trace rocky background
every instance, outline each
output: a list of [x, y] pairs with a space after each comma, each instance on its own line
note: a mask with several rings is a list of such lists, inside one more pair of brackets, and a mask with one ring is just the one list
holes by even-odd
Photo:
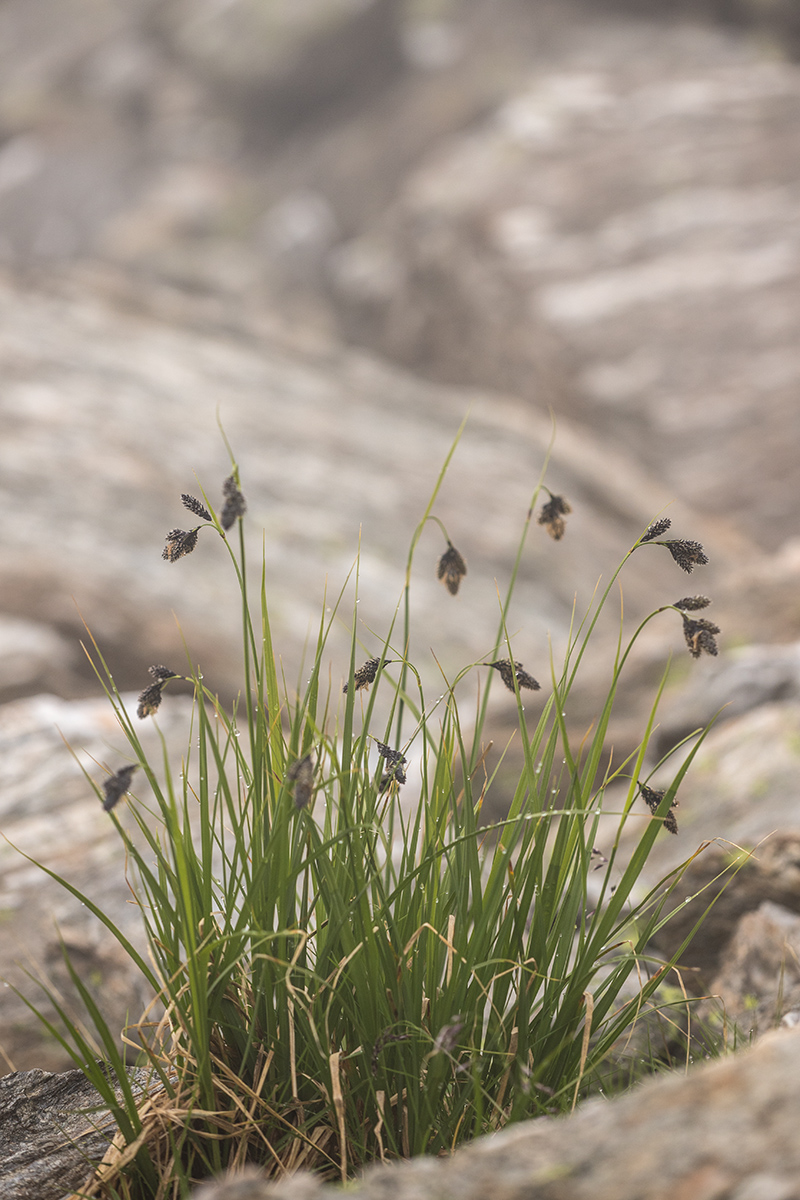
[[[800, 459], [800, 21], [795, 0], [580, 3], [576, 0], [229, 0], [62, 0], [6, 0], [0, 13], [0, 826], [0, 971], [0, 1071], [69, 1064], [12, 989], [36, 995], [24, 969], [49, 975], [70, 1001], [55, 922], [114, 1021], [138, 1013], [143, 997], [91, 914], [18, 852], [45, 862], [135, 933], [119, 849], [86, 779], [121, 766], [125, 752], [81, 641], [91, 629], [121, 689], [135, 698], [153, 661], [181, 665], [184, 635], [208, 682], [232, 698], [240, 686], [235, 590], [223, 547], [212, 536], [176, 565], [161, 560], [164, 533], [183, 522], [180, 492], [218, 491], [229, 468], [217, 414], [239, 458], [249, 509], [252, 561], [265, 549], [276, 640], [290, 680], [301, 670], [303, 644], [361, 550], [359, 615], [366, 658], [399, 599], [408, 543], [463, 415], [470, 418], [436, 509], [470, 568], [455, 600], [433, 578], [443, 539], [433, 525], [422, 535], [414, 580], [415, 662], [436, 688], [431, 646], [449, 674], [483, 658], [494, 644], [498, 602], [556, 417], [557, 435], [548, 481], [574, 508], [561, 543], [533, 525], [511, 620], [516, 656], [546, 680], [549, 636], [562, 649], [576, 595], [580, 613], [646, 525], [666, 510], [676, 535], [703, 541], [712, 562], [688, 579], [658, 547], [639, 550], [623, 572], [626, 622], [695, 590], [713, 596], [722, 656], [691, 662], [674, 613], [651, 623], [632, 662], [612, 732], [619, 753], [636, 744], [654, 687], [671, 653], [677, 661], [656, 740], [660, 754], [725, 707], [681, 793], [680, 838], [664, 837], [657, 867], [670, 870], [707, 838], [749, 848], [782, 831], [719, 937], [731, 955], [706, 966], [706, 983], [724, 980], [731, 1012], [744, 1012], [745, 947], [774, 947], [760, 986], [759, 1030], [791, 1014], [800, 998], [783, 978], [800, 900], [793, 843], [800, 748], [800, 549], [797, 463]], [[618, 623], [614, 602], [568, 719], [582, 734], [605, 687]], [[329, 646], [333, 692], [345, 673], [352, 588]], [[514, 727], [513, 703], [494, 689], [491, 732], [502, 746]], [[188, 703], [176, 693], [161, 723], [179, 753]]]

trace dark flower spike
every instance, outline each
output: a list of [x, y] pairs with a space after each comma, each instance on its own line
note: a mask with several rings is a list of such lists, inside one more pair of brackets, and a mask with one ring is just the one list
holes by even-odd
[[312, 761], [313, 754], [310, 752], [303, 757], [295, 761], [288, 769], [286, 779], [294, 785], [294, 796], [295, 804], [298, 809], [305, 809], [311, 800], [314, 771]]
[[155, 714], [161, 703], [163, 689], [165, 681], [161, 680], [154, 683], [145, 688], [140, 694], [138, 698], [137, 716], [142, 719]]
[[646, 531], [639, 540], [641, 544], [648, 542], [660, 537], [664, 533], [671, 527], [671, 520], [668, 518], [662, 518], [649, 526]]
[[708, 564], [709, 560], [705, 554], [702, 544], [693, 541], [679, 540], [667, 540], [657, 543], [667, 547], [677, 565], [687, 573], [691, 573], [695, 566]]
[[385, 773], [381, 779], [380, 790], [385, 791], [392, 783], [405, 784], [407, 780], [407, 776], [399, 765], [393, 770]]
[[[638, 783], [640, 790], [640, 795], [655, 816], [666, 793], [664, 790], [652, 789], [645, 785]], [[678, 805], [678, 801], [673, 799], [668, 813], [662, 818], [665, 830], [677, 836], [678, 832], [677, 821], [673, 811]]]
[[213, 521], [211, 515], [202, 503], [196, 498], [189, 494], [181, 494], [181, 500], [185, 508], [186, 508], [194, 514], [200, 517], [205, 521], [209, 522]]
[[162, 665], [151, 665], [148, 669], [149, 673], [154, 680], [158, 682], [163, 683], [173, 678], [182, 678], [179, 674]]
[[721, 631], [717, 625], [705, 619], [693, 619], [683, 616], [684, 635], [692, 657], [699, 658], [703, 652], [715, 657], [719, 654], [715, 638]]
[[136, 763], [122, 768], [106, 780], [103, 785], [103, 789], [105, 797], [103, 804], [104, 811], [109, 812], [127, 792], [130, 786], [133, 774], [137, 768]]
[[674, 602], [673, 607], [686, 611], [696, 611], [701, 610], [707, 607], [711, 604], [710, 598], [702, 595], [697, 595], [692, 597], [686, 597]]
[[[373, 658], [368, 660], [358, 669], [354, 672], [354, 678], [355, 690], [368, 689], [375, 679], [380, 665], [380, 658]], [[349, 683], [345, 683], [342, 690], [345, 694], [348, 691]], [[384, 660], [384, 667], [394, 660]]]
[[590, 855], [590, 862], [593, 863], [591, 870], [597, 870], [608, 864], [608, 860], [599, 849], [593, 848]]
[[407, 763], [407, 759], [400, 751], [392, 749], [387, 745], [380, 742], [376, 743], [379, 754], [386, 759], [389, 765], [402, 765]]
[[223, 529], [227, 531], [233, 526], [236, 520], [245, 514], [247, 506], [244, 498], [237, 485], [234, 475], [230, 475], [223, 483], [222, 487], [225, 503], [220, 518], [220, 523]]
[[455, 596], [458, 592], [461, 581], [467, 574], [467, 565], [464, 558], [448, 539], [448, 548], [439, 559], [437, 567], [437, 578], [444, 583], [451, 595]]
[[563, 536], [566, 528], [563, 517], [572, 511], [571, 507], [565, 498], [551, 493], [550, 500], [543, 505], [538, 518], [538, 523], [545, 526], [550, 536], [555, 540], [560, 540]]
[[197, 545], [199, 527], [188, 531], [177, 529], [171, 530], [166, 536], [166, 544], [161, 557], [170, 562], [174, 562], [193, 551]]
[[488, 664], [498, 671], [505, 685], [510, 691], [514, 692], [514, 676], [516, 676], [517, 683], [519, 688], [526, 688], [530, 690], [540, 690], [540, 685], [535, 678], [524, 670], [522, 664], [516, 661], [512, 664], [511, 660], [505, 659]]
[[176, 673], [162, 665], [152, 665], [147, 669], [154, 682], [143, 690], [138, 697], [137, 716], [142, 719], [154, 714], [160, 706], [163, 689], [167, 681], [173, 678], [182, 678]]
[[381, 791], [386, 790], [394, 781], [398, 784], [404, 784], [407, 780], [403, 767], [407, 762], [406, 756], [383, 743], [377, 742], [377, 748], [381, 756], [386, 760], [388, 767], [387, 771], [382, 775], [380, 786]]

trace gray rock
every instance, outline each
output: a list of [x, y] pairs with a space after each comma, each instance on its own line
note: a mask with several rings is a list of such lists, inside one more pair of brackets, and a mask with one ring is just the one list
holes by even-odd
[[152, 22], [174, 56], [185, 65], [201, 85], [216, 90], [224, 104], [233, 104], [239, 120], [249, 131], [250, 138], [263, 143], [340, 103], [363, 103], [370, 96], [385, 89], [387, 83], [402, 67], [398, 26], [399, 0], [317, 0], [289, 7], [278, 0], [235, 0], [223, 6], [172, 0], [153, 11]]
[[39, 691], [48, 684], [53, 688], [68, 687], [74, 670], [75, 649], [54, 629], [43, 623], [0, 615], [0, 703], [10, 700], [18, 695]]
[[[55, 1075], [38, 1069], [4, 1076], [0, 1081], [0, 1192], [5, 1200], [57, 1200], [82, 1188], [91, 1172], [91, 1161], [101, 1159], [117, 1131], [116, 1125], [98, 1093], [79, 1069]], [[130, 1076], [135, 1091], [144, 1091], [149, 1085], [148, 1072], [138, 1071]]]
[[[182, 664], [183, 636], [214, 687], [235, 696], [240, 684], [236, 580], [217, 535], [205, 532], [192, 556], [167, 564], [160, 556], [168, 529], [192, 524], [179, 496], [205, 486], [213, 502], [230, 467], [216, 424], [217, 409], [239, 458], [247, 500], [252, 564], [260, 563], [264, 528], [267, 575], [278, 646], [293, 676], [308, 632], [316, 627], [327, 575], [330, 589], [338, 589], [354, 561], [361, 529], [360, 611], [367, 627], [379, 630], [395, 611], [411, 536], [466, 410], [472, 414], [435, 510], [470, 564], [470, 576], [456, 600], [433, 577], [444, 539], [431, 525], [420, 545], [415, 617], [425, 632], [419, 656], [429, 663], [428, 646], [453, 645], [444, 667], [480, 659], [493, 644], [498, 617], [495, 578], [503, 588], [551, 434], [551, 422], [498, 395], [463, 392], [422, 383], [359, 354], [313, 343], [294, 346], [274, 333], [204, 333], [119, 309], [77, 280], [73, 294], [50, 294], [0, 284], [3, 447], [0, 610], [46, 623], [85, 641], [87, 623], [122, 688], [142, 688], [148, 663]], [[563, 644], [577, 588], [579, 610], [589, 604], [596, 582], [619, 562], [646, 525], [670, 498], [653, 478], [575, 425], [561, 421], [553, 454], [549, 485], [568, 495], [574, 511], [565, 538], [556, 544], [534, 522], [515, 604], [525, 617], [527, 649], [518, 656], [533, 667], [546, 652], [547, 631]], [[686, 586], [666, 551], [647, 546], [625, 571], [626, 607], [632, 618]], [[712, 525], [672, 505], [676, 530], [716, 545], [717, 566], [741, 552], [741, 540], [725, 525]], [[661, 620], [656, 654], [683, 642], [678, 622]], [[83, 654], [76, 649], [73, 687], [96, 690], [97, 684]], [[335, 658], [348, 643], [336, 625], [329, 646]]]
[[[777, 914], [800, 914], [800, 832], [781, 831], [767, 838], [750, 853], [714, 846], [693, 860], [672, 891], [663, 912], [674, 912], [670, 920], [656, 936], [657, 945], [667, 958], [676, 953], [702, 915], [709, 910], [691, 943], [681, 956], [679, 962], [687, 989], [694, 994], [707, 990], [730, 989], [730, 982], [719, 982], [742, 968], [741, 959], [749, 954], [754, 941], [749, 918], [756, 912], [762, 913], [755, 926], [765, 928], [772, 922], [769, 938], [765, 937], [765, 953], [774, 960], [776, 940], [786, 941], [786, 930], [778, 928]], [[769, 984], [753, 987], [755, 995], [766, 1000], [774, 991], [771, 980]], [[743, 997], [737, 1011], [743, 1011]]]
[[[800, 1097], [800, 1033], [782, 1032], [762, 1039], [755, 1048], [679, 1075], [650, 1081], [618, 1100], [593, 1099], [568, 1119], [532, 1121], [480, 1140], [446, 1160], [421, 1158], [404, 1165], [371, 1169], [347, 1192], [360, 1200], [482, 1200], [523, 1200], [535, 1194], [537, 1200], [662, 1200], [668, 1196], [727, 1197], [735, 1200], [794, 1200], [800, 1169], [800, 1145], [796, 1136], [796, 1112]], [[196, 1192], [197, 1200], [331, 1200], [339, 1191], [302, 1176], [273, 1184], [231, 1180], [207, 1185]]]
[[[4, 6], [0, 52], [0, 117], [4, 143], [0, 151], [0, 260], [24, 263], [70, 259], [99, 248], [121, 214], [135, 210], [175, 163], [190, 164], [223, 185], [229, 205], [220, 206], [231, 217], [246, 178], [252, 179], [252, 162], [242, 161], [243, 143], [258, 154], [308, 120], [329, 121], [336, 106], [366, 103], [384, 91], [402, 69], [396, 0], [318, 0], [300, 5], [239, 0], [223, 5], [135, 0], [123, 6], [103, 4], [90, 11], [77, 0], [68, 0], [54, 13], [45, 0], [12, 0]], [[202, 190], [189, 186], [196, 199], [183, 207], [176, 224], [197, 234], [214, 228], [220, 205], [203, 205]]]
[[348, 337], [437, 379], [504, 388], [543, 408], [547, 403], [581, 418], [663, 477], [684, 501], [704, 512], [730, 515], [761, 544], [775, 550], [795, 531], [794, 472], [800, 438], [795, 397], [800, 370], [795, 315], [800, 305], [800, 239], [795, 178], [787, 166], [798, 157], [800, 70], [739, 35], [687, 24], [603, 17], [596, 14], [566, 27], [545, 64], [533, 63], [527, 86], [464, 134], [441, 142], [406, 180], [393, 205], [362, 234], [333, 252], [330, 266], [338, 316]]
[[709, 665], [705, 672], [685, 677], [678, 688], [673, 688], [661, 710], [655, 746], [659, 754], [664, 753], [693, 731], [704, 727], [713, 720], [717, 722], [729, 720], [765, 704], [784, 701], [796, 701], [800, 696], [800, 643], [769, 645], [752, 645], [733, 647]]
[[[52, 696], [41, 696], [0, 706], [0, 876], [0, 957], [3, 985], [0, 989], [0, 1071], [39, 1067], [61, 1071], [73, 1062], [21, 997], [26, 997], [47, 1019], [58, 1021], [37, 979], [52, 987], [74, 1019], [85, 1024], [88, 1019], [64, 964], [62, 943], [115, 1036], [130, 1022], [137, 1022], [153, 995], [111, 933], [78, 900], [41, 868], [48, 868], [89, 898], [140, 950], [144, 950], [141, 918], [130, 892], [123, 849], [112, 824], [83, 772], [101, 784], [107, 774], [131, 761], [131, 754], [106, 698], [68, 702]], [[173, 697], [163, 702], [159, 723], [175, 760], [188, 739], [190, 709], [185, 697]], [[157, 759], [161, 749], [151, 720], [138, 729], [145, 751]], [[122, 801], [116, 810], [122, 824], [132, 832], [136, 829]], [[135, 695], [126, 697], [129, 708], [135, 707]]]
[[[800, 1014], [800, 914], [765, 900], [758, 908], [742, 917], [720, 963], [720, 971], [709, 988], [710, 998], [697, 1011], [697, 1016], [708, 1021], [711, 1027], [731, 1044], [741, 1044], [780, 1026], [794, 1027]], [[800, 903], [800, 888], [794, 900]], [[800, 838], [796, 844], [800, 853]]]
[[[657, 840], [647, 867], [650, 884], [691, 857], [706, 842], [718, 844], [722, 853], [762, 847], [765, 853], [776, 830], [789, 834], [797, 828], [798, 782], [798, 761], [800, 754], [797, 732], [800, 706], [794, 701], [768, 703], [714, 727], [699, 749], [679, 790], [677, 815], [679, 834], [676, 838], [667, 834]], [[627, 847], [640, 835], [643, 822], [651, 819], [644, 802], [636, 800], [627, 821], [623, 842]], [[665, 786], [675, 773], [687, 747], [651, 778], [652, 787]], [[605, 797], [609, 813], [606, 835], [617, 828], [619, 817], [610, 815], [619, 811], [624, 796], [618, 793]]]

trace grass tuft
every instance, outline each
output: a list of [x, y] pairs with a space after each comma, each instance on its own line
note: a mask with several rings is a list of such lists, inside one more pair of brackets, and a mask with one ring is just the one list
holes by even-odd
[[[278, 675], [264, 571], [257, 595], [250, 594], [243, 528], [246, 506], [235, 461], [223, 487], [223, 509], [184, 493], [182, 503], [218, 533], [240, 585], [244, 674], [240, 704], [226, 708], [190, 660], [184, 674], [153, 666], [133, 719], [97, 644], [90, 638], [89, 654], [129, 745], [131, 763], [93, 787], [117, 828], [150, 950], [144, 959], [89, 898], [81, 897], [116, 936], [153, 989], [153, 1009], [118, 1039], [73, 971], [98, 1036], [94, 1043], [64, 1017], [60, 1037], [109, 1105], [121, 1132], [80, 1196], [140, 1200], [186, 1196], [195, 1181], [252, 1162], [277, 1178], [308, 1167], [331, 1179], [346, 1180], [369, 1162], [449, 1152], [466, 1140], [525, 1118], [567, 1112], [612, 1076], [611, 1055], [650, 1006], [672, 963], [653, 963], [648, 943], [664, 920], [665, 889], [639, 896], [641, 874], [662, 827], [677, 834], [673, 810], [693, 749], [662, 790], [640, 782], [664, 679], [652, 703], [637, 751], [612, 768], [605, 743], [621, 673], [643, 627], [661, 611], [700, 608], [699, 598], [657, 608], [628, 636], [621, 627], [607, 694], [591, 728], [575, 746], [565, 718], [583, 657], [612, 588], [634, 550], [665, 532], [664, 519], [646, 529], [570, 637], [563, 664], [549, 663], [549, 685], [542, 688], [515, 657], [506, 622], [547, 463], [534, 490], [500, 609], [495, 645], [429, 699], [411, 655], [410, 596], [420, 535], [432, 512], [460, 430], [408, 550], [405, 585], [390, 627], [363, 664], [356, 604], [352, 607], [350, 663], [339, 663], [342, 691], [331, 683], [326, 649], [334, 623], [341, 620], [345, 590], [321, 618], [307, 681], [295, 694]], [[523, 763], [503, 821], [481, 824], [481, 810], [497, 779], [486, 769], [488, 700], [494, 677], [493, 666], [516, 704]], [[177, 772], [163, 743], [158, 762], [146, 757], [136, 720], [157, 720], [166, 683], [179, 676], [194, 685], [192, 722], [184, 760]], [[614, 845], [604, 855], [595, 846], [610, 787], [625, 782]], [[454, 596], [467, 577], [466, 561], [445, 533], [447, 547], [433, 570]], [[556, 541], [565, 535], [570, 504], [549, 492], [537, 522]], [[197, 547], [198, 531], [172, 530], [163, 555], [173, 564]], [[622, 852], [622, 835], [640, 795], [651, 810], [631, 851]], [[706, 560], [695, 542], [661, 542], [685, 571]], [[153, 1072], [145, 1097], [127, 1081], [131, 1057]], [[699, 647], [709, 650], [710, 624], [693, 620]], [[520, 689], [537, 690], [535, 717], [524, 708]]]

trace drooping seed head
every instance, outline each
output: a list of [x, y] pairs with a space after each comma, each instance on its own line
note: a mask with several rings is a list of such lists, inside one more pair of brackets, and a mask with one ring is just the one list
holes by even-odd
[[538, 517], [538, 523], [546, 527], [548, 533], [555, 540], [559, 540], [563, 537], [566, 526], [563, 517], [572, 511], [571, 507], [566, 499], [562, 496], [551, 494], [550, 499], [543, 506]]
[[691, 573], [696, 565], [705, 565], [710, 561], [705, 554], [703, 546], [699, 542], [684, 540], [666, 540], [658, 543], [667, 547], [675, 562], [687, 573]]
[[193, 551], [197, 545], [199, 527], [188, 531], [177, 529], [171, 530], [166, 536], [166, 544], [161, 557], [170, 562], [174, 562]]
[[443, 1052], [449, 1055], [456, 1048], [460, 1035], [464, 1028], [464, 1019], [458, 1014], [447, 1024], [441, 1027], [434, 1040], [432, 1054]]
[[540, 690], [540, 685], [534, 677], [524, 670], [520, 662], [502, 659], [488, 665], [498, 671], [506, 687], [511, 691], [515, 691], [514, 680], [515, 675], [519, 688], [526, 688], [530, 690]]
[[666, 831], [674, 835], [678, 835], [679, 831], [676, 817], [673, 810], [677, 806], [677, 802], [673, 802], [669, 812], [663, 817], [663, 825]]
[[136, 763], [122, 768], [105, 780], [103, 787], [105, 798], [103, 804], [104, 811], [109, 812], [129, 789], [133, 774], [137, 768]]
[[225, 503], [220, 516], [220, 523], [223, 529], [227, 531], [232, 527], [236, 520], [245, 514], [247, 507], [245, 499], [238, 487], [233, 473], [223, 481], [222, 489], [225, 499]]
[[164, 681], [158, 681], [145, 688], [140, 694], [138, 698], [137, 716], [142, 719], [155, 714], [161, 704]]
[[[655, 816], [665, 795], [665, 790], [652, 789], [645, 785], [639, 783], [640, 795]], [[674, 810], [678, 805], [678, 800], [672, 799], [669, 812], [662, 818], [664, 827], [667, 831], [675, 835], [679, 832]]]
[[392, 783], [405, 784], [408, 778], [400, 765], [382, 775], [380, 786], [380, 790], [385, 791]]
[[148, 672], [155, 681], [163, 683], [172, 678], [180, 678], [179, 674], [162, 665], [152, 665], [148, 667]]
[[408, 760], [400, 751], [392, 749], [387, 745], [378, 741], [376, 744], [379, 754], [391, 765], [400, 764], [405, 764]]
[[[368, 688], [375, 680], [380, 664], [380, 658], [371, 658], [364, 663], [360, 668], [354, 672], [354, 683], [356, 691]], [[345, 683], [342, 690], [345, 694], [348, 690], [348, 683]], [[384, 666], [393, 660], [384, 660]]]
[[693, 619], [683, 616], [683, 629], [686, 642], [692, 657], [697, 659], [704, 652], [715, 658], [718, 654], [718, 649], [715, 638], [721, 631], [717, 625], [705, 619]]
[[451, 595], [455, 596], [458, 592], [461, 581], [467, 574], [467, 565], [465, 560], [458, 550], [448, 540], [448, 548], [440, 557], [437, 567], [437, 578], [444, 583]]

